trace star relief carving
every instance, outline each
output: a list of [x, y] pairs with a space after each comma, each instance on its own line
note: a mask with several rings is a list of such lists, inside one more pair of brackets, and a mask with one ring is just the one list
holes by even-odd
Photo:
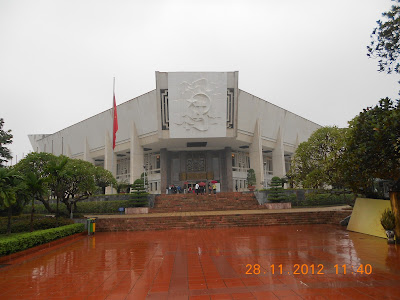
[[217, 85], [213, 83], [209, 84], [207, 79], [202, 78], [189, 83], [185, 81], [180, 84], [179, 89], [181, 100], [185, 100], [186, 108], [185, 112], [180, 117], [180, 122], [175, 122], [175, 124], [183, 126], [186, 130], [194, 129], [200, 131], [206, 131], [209, 129], [209, 125], [218, 124], [218, 121], [221, 117], [212, 114], [212, 96], [219, 95], [212, 92], [216, 90]]

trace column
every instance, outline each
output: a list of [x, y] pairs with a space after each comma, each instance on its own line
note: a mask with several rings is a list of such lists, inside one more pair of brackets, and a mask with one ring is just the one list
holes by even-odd
[[294, 153], [296, 151], [300, 143], [299, 140], [299, 134], [297, 133], [296, 137], [295, 148]]
[[257, 119], [255, 126], [252, 143], [251, 143], [249, 147], [250, 167], [251, 168], [255, 171], [256, 181], [256, 189], [260, 189], [263, 188], [264, 177], [263, 164], [262, 142], [261, 139], [261, 128], [259, 119]]
[[[180, 174], [185, 173], [186, 175], [186, 169], [187, 153], [183, 151], [181, 152], [179, 152], [180, 166]], [[183, 182], [184, 182], [188, 179], [184, 178], [182, 183], [181, 183], [183, 187]]]
[[273, 172], [273, 176], [276, 176], [281, 178], [285, 176], [286, 174], [285, 168], [284, 151], [282, 132], [281, 128], [279, 128], [277, 138], [275, 149], [274, 148], [272, 154]]
[[169, 156], [168, 152], [166, 148], [162, 148], [161, 150], [160, 148], [160, 165], [161, 171], [160, 169], [161, 179], [161, 184], [160, 182], [161, 188], [161, 194], [165, 194], [168, 186], [171, 182], [169, 166]]
[[89, 162], [93, 164], [94, 164], [94, 161], [90, 154], [90, 148], [88, 142], [87, 137], [85, 137], [84, 146], [84, 157], [83, 155], [84, 160]]
[[144, 171], [144, 154], [143, 149], [140, 143], [137, 132], [136, 127], [134, 122], [133, 121], [131, 125], [130, 144], [130, 183], [133, 184], [135, 180], [140, 179], [141, 175]]
[[[207, 151], [206, 154], [206, 172], [208, 173], [213, 172], [212, 156], [212, 152], [211, 151]], [[216, 178], [216, 174], [215, 173], [212, 179], [215, 179]]]
[[220, 166], [221, 170], [221, 192], [232, 192], [233, 190], [233, 183], [232, 162], [232, 152], [231, 147], [225, 147], [225, 149], [221, 151], [222, 153], [220, 162], [221, 162]]
[[66, 154], [67, 157], [72, 158], [72, 153], [69, 145], [67, 145]]

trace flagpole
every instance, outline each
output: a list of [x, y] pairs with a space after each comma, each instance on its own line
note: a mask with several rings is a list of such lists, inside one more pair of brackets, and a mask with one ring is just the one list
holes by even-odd
[[[115, 77], [113, 77], [113, 86], [112, 109], [112, 133], [113, 135], [112, 139], [114, 139], [114, 108], [115, 90]], [[114, 148], [112, 144], [112, 157], [111, 172], [114, 177], [113, 171], [114, 157]], [[111, 182], [111, 193], [113, 193], [113, 186]]]

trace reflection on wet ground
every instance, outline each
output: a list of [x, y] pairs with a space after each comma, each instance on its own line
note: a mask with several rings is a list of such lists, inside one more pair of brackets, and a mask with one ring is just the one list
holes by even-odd
[[345, 231], [341, 227], [326, 225], [304, 225], [299, 226], [242, 227], [238, 228], [99, 233], [92, 237], [84, 237], [66, 246], [33, 257], [20, 263], [1, 268], [0, 299], [386, 299], [400, 299], [400, 247], [386, 244], [385, 239]]

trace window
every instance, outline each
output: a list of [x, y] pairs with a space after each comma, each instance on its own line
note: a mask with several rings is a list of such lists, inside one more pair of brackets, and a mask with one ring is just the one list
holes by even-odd
[[161, 106], [161, 116], [162, 126], [162, 130], [169, 130], [169, 115], [168, 96], [168, 89], [162, 89], [160, 90]]
[[228, 89], [227, 90], [227, 128], [234, 128], [234, 89], [230, 88]]
[[285, 154], [285, 169], [286, 173], [289, 172], [291, 164], [291, 158], [290, 156], [286, 156]]
[[267, 156], [264, 156], [264, 174], [273, 174], [273, 171], [272, 158]]

